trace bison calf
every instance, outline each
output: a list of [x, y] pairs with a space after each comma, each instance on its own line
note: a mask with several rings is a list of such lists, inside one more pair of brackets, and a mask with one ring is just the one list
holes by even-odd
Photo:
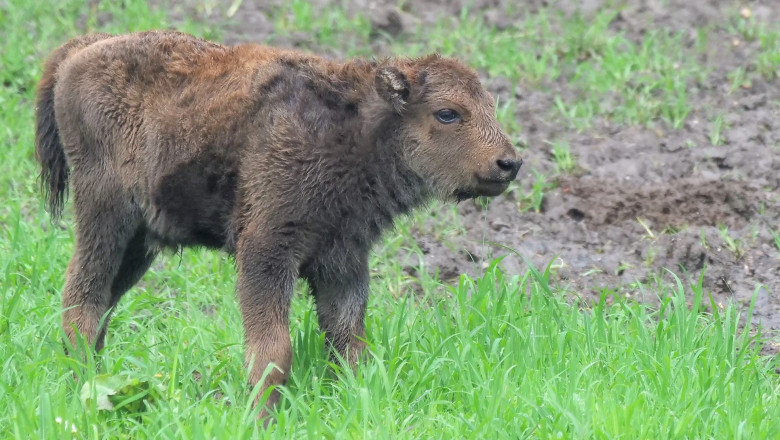
[[[149, 32], [118, 36], [96, 34], [75, 38], [54, 51], [46, 63], [37, 96], [36, 158], [42, 163], [42, 185], [53, 217], [60, 216], [70, 178], [76, 222], [75, 252], [68, 267], [62, 296], [64, 329], [75, 347], [77, 333], [98, 350], [103, 346], [106, 324], [101, 321], [146, 271], [161, 248], [195, 245], [222, 249], [235, 255], [238, 273], [237, 288], [245, 331], [247, 363], [254, 358], [249, 380], [255, 385], [268, 366], [274, 364], [261, 389], [284, 383], [289, 376], [292, 353], [287, 317], [296, 278], [306, 279], [315, 298], [320, 326], [334, 350], [354, 364], [364, 347], [364, 318], [369, 288], [368, 256], [372, 245], [397, 217], [433, 198], [453, 200], [501, 194], [517, 174], [521, 161], [494, 117], [494, 103], [474, 72], [455, 60], [434, 55], [413, 59], [329, 61], [315, 56], [257, 45], [222, 46], [176, 32]], [[267, 401], [270, 407], [280, 398], [274, 390]]]

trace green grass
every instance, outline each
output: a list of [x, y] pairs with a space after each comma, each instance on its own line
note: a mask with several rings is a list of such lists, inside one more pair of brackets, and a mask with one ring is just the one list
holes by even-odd
[[[34, 279], [29, 288], [17, 288], [2, 311], [10, 322], [2, 347], [3, 368], [0, 377], [7, 397], [1, 404], [4, 422], [17, 437], [62, 438], [70, 428], [56, 422], [57, 417], [72, 423], [85, 438], [209, 438], [294, 437], [323, 438], [459, 438], [465, 432], [471, 438], [605, 438], [619, 435], [628, 438], [676, 438], [686, 434], [740, 438], [769, 438], [780, 432], [778, 386], [771, 364], [760, 356], [751, 334], [739, 330], [739, 319], [733, 307], [703, 314], [701, 286], [654, 293], [662, 297], [658, 310], [621, 300], [604, 291], [601, 301], [592, 308], [575, 308], [548, 286], [542, 274], [507, 277], [493, 267], [476, 282], [463, 278], [456, 288], [437, 287], [420, 297], [407, 293], [397, 298], [376, 282], [367, 325], [371, 357], [356, 373], [327, 365], [309, 300], [296, 299], [292, 322], [296, 359], [276, 426], [262, 433], [253, 422], [241, 359], [239, 314], [231, 294], [232, 268], [214, 253], [185, 251], [182, 262], [166, 259], [166, 267], [149, 275], [143, 287], [123, 303], [111, 325], [111, 341], [101, 358], [100, 373], [127, 374], [162, 390], [156, 399], [134, 412], [121, 410], [101, 412], [79, 400], [80, 387], [95, 377], [95, 367], [81, 368], [63, 354], [58, 323], [58, 300], [46, 286], [59, 276], [56, 266], [34, 256], [45, 252], [61, 254], [56, 239], [35, 247], [22, 225], [11, 241], [23, 250], [14, 256], [25, 271], [5, 278], [15, 286]], [[74, 381], [71, 370], [75, 366], [78, 378]]]
[[734, 238], [730, 235], [727, 227], [723, 225], [719, 225], [718, 229], [719, 229], [720, 236], [724, 245], [737, 259], [741, 258], [744, 253], [743, 244], [738, 240]]
[[770, 80], [780, 76], [780, 30], [775, 26], [769, 25], [765, 22], [756, 21], [754, 17], [735, 16], [732, 20], [730, 31], [735, 35], [748, 42], [758, 42], [758, 53], [754, 60], [749, 60], [749, 66], [759, 74], [765, 78]]
[[[650, 124], [660, 119], [678, 129], [691, 110], [687, 101], [687, 87], [706, 78], [707, 72], [700, 71], [692, 57], [683, 50], [682, 35], [661, 30], [650, 31], [640, 42], [633, 42], [623, 35], [610, 30], [609, 25], [617, 15], [617, 10], [606, 9], [591, 19], [578, 16], [565, 16], [552, 9], [544, 9], [508, 29], [500, 31], [486, 25], [479, 14], [463, 8], [456, 30], [451, 20], [443, 19], [433, 27], [412, 29], [413, 37], [403, 37], [391, 42], [392, 53], [415, 56], [434, 51], [463, 58], [476, 68], [482, 69], [494, 76], [502, 76], [530, 87], [544, 87], [552, 82], [561, 81], [571, 85], [570, 96], [558, 96], [556, 107], [560, 116], [574, 127], [583, 128], [590, 125], [595, 116], [630, 124]], [[337, 46], [351, 55], [368, 55], [369, 23], [359, 17], [349, 18], [339, 10], [317, 14], [308, 2], [296, 0], [278, 12], [276, 24], [284, 32], [300, 31], [315, 34], [315, 47]], [[702, 31], [697, 38], [706, 42], [707, 33]]]
[[718, 146], [724, 144], [724, 136], [723, 131], [727, 128], [725, 123], [724, 118], [722, 113], [718, 113], [713, 119], [710, 125], [709, 135], [710, 143], [714, 146]]
[[552, 146], [552, 155], [556, 168], [559, 173], [568, 173], [573, 172], [577, 165], [576, 160], [572, 155], [570, 148], [567, 142], [562, 140], [551, 142]]
[[[749, 323], [750, 310], [740, 319], [735, 307], [712, 304], [700, 285], [684, 286], [668, 275], [643, 296], [659, 299], [657, 308], [632, 302], [606, 290], [594, 305], [548, 285], [546, 273], [502, 274], [493, 263], [477, 281], [463, 277], [452, 287], [420, 271], [414, 279], [404, 273], [396, 256], [401, 250], [419, 252], [411, 242], [412, 230], [427, 228], [441, 238], [463, 231], [453, 207], [441, 207], [403, 219], [375, 250], [372, 260], [372, 294], [367, 321], [369, 358], [355, 373], [327, 362], [310, 299], [300, 286], [291, 318], [295, 363], [275, 425], [265, 432], [255, 423], [243, 360], [242, 332], [234, 289], [234, 265], [220, 253], [192, 249], [163, 257], [120, 305], [109, 329], [108, 344], [100, 358], [81, 363], [64, 355], [59, 293], [73, 244], [70, 209], [63, 225], [52, 225], [42, 208], [33, 156], [33, 91], [45, 54], [71, 36], [90, 30], [125, 31], [171, 27], [218, 39], [220, 28], [170, 21], [164, 12], [138, 0], [101, 4], [91, 11], [75, 0], [53, 3], [10, 0], [0, 4], [0, 219], [0, 438], [547, 438], [778, 438], [780, 431], [777, 360], [760, 355], [761, 337]], [[393, 44], [399, 53], [413, 54], [432, 49], [458, 55], [492, 75], [502, 75], [525, 86], [544, 87], [552, 81], [571, 81], [573, 95], [559, 98], [562, 117], [576, 126], [602, 116], [633, 125], [663, 120], [676, 125], [687, 115], [685, 84], [697, 80], [693, 61], [674, 46], [680, 36], [658, 31], [637, 44], [607, 29], [615, 14], [607, 10], [592, 21], [542, 10], [514, 28], [499, 32], [465, 16], [458, 27], [440, 25]], [[334, 45], [355, 53], [366, 51], [367, 21], [336, 10], [318, 11], [297, 0], [274, 13], [279, 32], [314, 32], [317, 44]], [[98, 410], [95, 400], [81, 401], [81, 390], [103, 376], [132, 378], [137, 382], [122, 393], [129, 401], [110, 412]], [[517, 197], [521, 209], [540, 210], [550, 182], [538, 172], [531, 192]], [[499, 103], [498, 115], [515, 137], [523, 129], [514, 119], [514, 103]], [[564, 143], [554, 155], [561, 168], [569, 168]], [[665, 70], [678, 64], [673, 76]]]
[[278, 34], [287, 35], [293, 32], [302, 32], [323, 47], [338, 47], [355, 55], [371, 56], [371, 49], [364, 43], [368, 40], [371, 30], [371, 26], [369, 20], [360, 15], [349, 17], [346, 12], [338, 8], [327, 8], [321, 11], [311, 2], [304, 0], [293, 0], [274, 10], [274, 24]]
[[770, 232], [772, 236], [775, 247], [779, 250], [780, 250], [780, 229], [776, 230], [769, 228]]
[[537, 213], [541, 212], [543, 202], [544, 202], [545, 193], [549, 190], [555, 188], [556, 184], [548, 179], [546, 175], [531, 168], [531, 172], [534, 176], [534, 180], [529, 192], [521, 194], [518, 198], [518, 207], [521, 211], [532, 210]]
[[571, 96], [559, 96], [556, 103], [559, 115], [575, 127], [588, 127], [594, 117], [603, 117], [623, 123], [648, 124], [657, 119], [665, 120], [674, 127], [680, 127], [690, 111], [687, 101], [687, 86], [705, 75], [681, 49], [680, 35], [658, 30], [650, 32], [639, 42], [633, 42], [621, 34], [610, 31], [608, 27], [618, 11], [608, 9], [589, 20], [579, 16], [566, 17], [551, 10], [532, 15], [508, 30], [501, 31], [488, 27], [479, 19], [480, 15], [463, 12], [457, 31], [453, 32], [451, 21], [445, 20], [431, 29], [421, 30], [422, 37], [413, 41], [403, 40], [395, 45], [396, 52], [416, 55], [432, 50], [465, 58], [474, 66], [532, 87], [543, 87], [550, 82], [563, 81], [571, 85]]

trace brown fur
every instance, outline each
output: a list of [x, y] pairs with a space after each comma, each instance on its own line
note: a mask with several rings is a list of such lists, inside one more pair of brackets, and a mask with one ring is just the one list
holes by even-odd
[[[254, 360], [249, 379], [255, 385], [269, 364], [275, 364], [262, 389], [286, 382], [293, 357], [288, 330], [288, 311], [296, 278], [307, 279], [315, 298], [320, 325], [335, 351], [354, 363], [362, 352], [369, 278], [367, 261], [370, 248], [396, 217], [420, 205], [433, 196], [448, 200], [501, 193], [515, 177], [521, 162], [494, 117], [494, 103], [471, 70], [454, 60], [433, 55], [416, 59], [333, 62], [315, 56], [256, 45], [226, 47], [174, 32], [148, 32], [119, 36], [100, 34], [80, 37], [55, 50], [47, 62], [38, 89], [36, 156], [42, 163], [42, 182], [53, 216], [59, 216], [70, 177], [76, 218], [76, 249], [67, 271], [63, 295], [63, 326], [74, 345], [78, 333], [97, 349], [102, 348], [106, 326], [100, 322], [146, 271], [161, 247], [199, 245], [223, 249], [235, 255], [238, 272], [237, 287], [245, 330], [247, 361]], [[462, 117], [452, 124], [441, 123], [433, 114], [444, 107], [456, 110]], [[280, 395], [273, 391], [267, 405], [273, 405]]]

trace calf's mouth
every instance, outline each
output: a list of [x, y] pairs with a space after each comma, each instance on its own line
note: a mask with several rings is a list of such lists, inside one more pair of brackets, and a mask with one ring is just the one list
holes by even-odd
[[499, 195], [506, 190], [513, 179], [486, 179], [477, 177], [474, 185], [468, 188], [462, 188], [455, 191], [454, 194], [455, 198], [459, 201], [479, 197], [494, 197]]
[[486, 196], [491, 197], [498, 196], [506, 190], [513, 179], [483, 179], [478, 177], [476, 187], [475, 185], [474, 192], [479, 196]]

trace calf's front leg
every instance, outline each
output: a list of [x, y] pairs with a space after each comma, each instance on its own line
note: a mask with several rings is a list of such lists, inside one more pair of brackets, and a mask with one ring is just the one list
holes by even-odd
[[[296, 266], [281, 252], [285, 246], [276, 246], [273, 240], [263, 240], [258, 237], [245, 240], [239, 247], [236, 257], [238, 268], [238, 294], [245, 332], [246, 358], [247, 365], [252, 364], [248, 380], [253, 387], [259, 382], [269, 365], [273, 366], [261, 386], [255, 402], [257, 404], [269, 387], [285, 384], [289, 376], [292, 363], [292, 350], [289, 329], [289, 310], [296, 276]], [[276, 405], [280, 397], [279, 390], [273, 389], [264, 407], [259, 414], [259, 418], [267, 418], [269, 409]]]
[[345, 273], [322, 275], [316, 279], [310, 280], [315, 298], [319, 324], [321, 329], [325, 332], [326, 340], [332, 349], [346, 360], [354, 368], [365, 347], [365, 329], [364, 325], [369, 289], [369, 276], [367, 259], [362, 259]]

